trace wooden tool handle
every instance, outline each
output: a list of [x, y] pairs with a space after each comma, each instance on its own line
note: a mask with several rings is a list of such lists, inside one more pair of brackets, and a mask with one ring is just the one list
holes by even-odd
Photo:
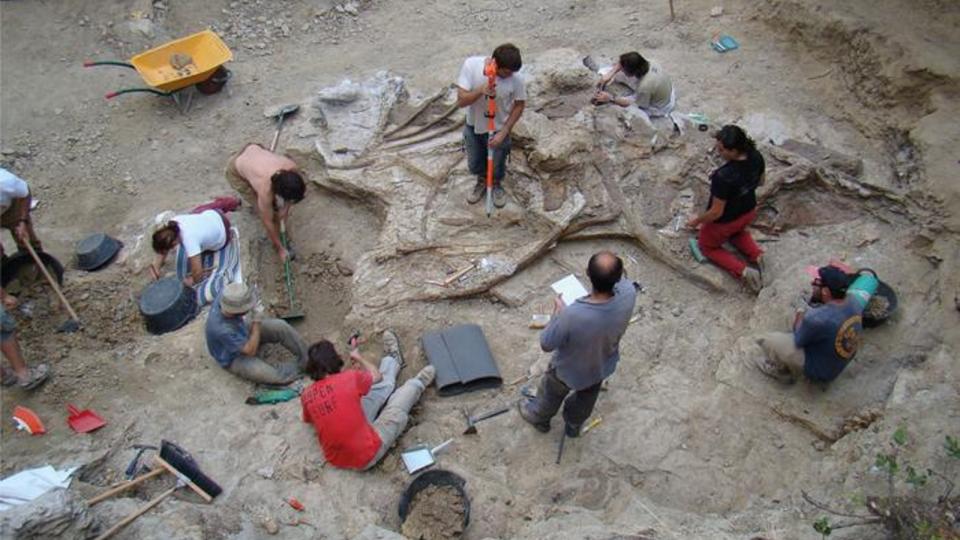
[[212, 502], [213, 497], [207, 493], [193, 482], [184, 474], [168, 462], [159, 456], [155, 456], [154, 459], [157, 464], [166, 469], [177, 477], [181, 481], [195, 492], [208, 503]]
[[143, 475], [121, 485], [104, 492], [86, 501], [88, 506], [92, 506], [106, 499], [133, 487], [149, 479], [157, 476], [165, 472], [165, 469], [158, 467]]
[[74, 320], [79, 322], [79, 318], [61, 291], [59, 287], [34, 250], [29, 241], [24, 244], [35, 262], [44, 275], [48, 282], [54, 290], [63, 304], [66, 308]]
[[183, 484], [178, 484], [164, 492], [128, 516], [95, 539], [96, 540], [105, 540], [115, 534], [124, 527], [149, 510], [158, 504], [164, 499], [174, 493]]

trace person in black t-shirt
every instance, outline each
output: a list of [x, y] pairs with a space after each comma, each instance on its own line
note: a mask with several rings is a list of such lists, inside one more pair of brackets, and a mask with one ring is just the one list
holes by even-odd
[[[764, 157], [756, 150], [755, 144], [739, 126], [725, 125], [715, 135], [717, 153], [728, 161], [710, 175], [710, 198], [705, 212], [689, 220], [687, 226], [695, 229], [699, 227], [698, 245], [704, 256], [743, 282], [753, 293], [758, 293], [762, 286], [762, 251], [746, 229], [756, 216], [756, 188], [763, 183], [765, 171]], [[746, 262], [735, 254], [723, 248], [723, 244], [728, 241], [746, 258]]]

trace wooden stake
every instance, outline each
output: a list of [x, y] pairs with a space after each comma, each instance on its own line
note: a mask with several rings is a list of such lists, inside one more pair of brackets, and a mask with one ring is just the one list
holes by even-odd
[[673, 0], [667, 0], [669, 1], [669, 5], [671, 16], [671, 21], [675, 20], [675, 16]]

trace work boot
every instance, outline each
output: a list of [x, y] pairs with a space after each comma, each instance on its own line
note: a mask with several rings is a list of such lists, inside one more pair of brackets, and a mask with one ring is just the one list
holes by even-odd
[[532, 400], [525, 398], [521, 398], [518, 402], [518, 407], [520, 415], [524, 420], [530, 424], [541, 433], [546, 433], [550, 431], [550, 424], [549, 420], [543, 421], [538, 420], [535, 415], [529, 411], [528, 406]]
[[405, 366], [400, 347], [399, 339], [393, 330], [388, 329], [383, 332], [382, 336], [384, 353], [385, 356], [390, 356], [396, 359], [401, 368]]
[[748, 267], [744, 269], [741, 279], [746, 286], [754, 295], [759, 294], [763, 286], [762, 280], [759, 270]]
[[432, 365], [427, 365], [416, 375], [415, 379], [421, 383], [424, 389], [430, 386], [434, 379], [436, 374], [436, 368]]
[[566, 437], [571, 438], [576, 438], [580, 436], [581, 432], [581, 425], [575, 425], [565, 421], [565, 433]]
[[755, 363], [756, 367], [764, 374], [784, 384], [790, 385], [796, 382], [794, 375], [787, 367], [765, 356], [756, 358]]
[[500, 182], [496, 182], [493, 187], [492, 193], [493, 203], [496, 208], [502, 208], [506, 205], [507, 199], [507, 194]]
[[477, 181], [470, 194], [468, 195], [467, 200], [469, 204], [474, 204], [480, 201], [484, 197], [485, 193], [485, 179], [478, 177]]

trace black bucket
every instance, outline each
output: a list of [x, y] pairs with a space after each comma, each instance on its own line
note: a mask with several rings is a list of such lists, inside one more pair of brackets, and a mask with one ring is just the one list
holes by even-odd
[[[19, 286], [7, 291], [18, 295], [21, 290], [20, 286], [29, 285], [36, 282], [45, 282], [45, 279], [32, 257], [27, 253], [18, 252], [11, 256], [5, 257], [0, 265], [0, 283], [7, 290], [11, 284], [19, 282]], [[42, 251], [37, 251], [38, 257], [59, 285], [63, 284], [64, 269], [61, 263], [53, 256]]]
[[[892, 315], [895, 311], [898, 305], [898, 298], [894, 290], [887, 283], [878, 280], [878, 285], [873, 297], [878, 297], [883, 298], [887, 301], [888, 305], [884, 315], [880, 317], [875, 317], [865, 308], [862, 318], [862, 326], [865, 328], [874, 328], [886, 322]], [[868, 302], [867, 307], [871, 305]]]
[[464, 488], [466, 481], [458, 475], [450, 471], [439, 469], [433, 469], [418, 476], [410, 483], [401, 496], [399, 507], [399, 514], [401, 523], [405, 521], [411, 510], [410, 506], [416, 494], [432, 485], [439, 486], [451, 486], [456, 490], [462, 499], [464, 508], [463, 527], [465, 531], [469, 523], [470, 513], [470, 501]]
[[167, 277], [154, 282], [146, 287], [141, 294], [139, 305], [140, 311], [144, 318], [146, 327], [149, 332], [159, 335], [176, 330], [191, 320], [198, 313], [198, 306], [195, 291], [185, 285], [175, 277]]
[[103, 233], [96, 233], [85, 238], [76, 244], [76, 255], [77, 265], [80, 269], [88, 271], [94, 271], [103, 268], [115, 258], [121, 249], [123, 244], [119, 241]]

